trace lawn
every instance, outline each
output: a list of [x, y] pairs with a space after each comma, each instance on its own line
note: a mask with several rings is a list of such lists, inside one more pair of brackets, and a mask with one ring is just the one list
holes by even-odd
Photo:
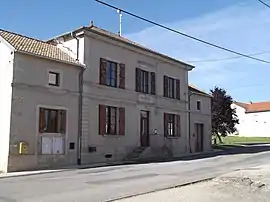
[[234, 145], [245, 144], [262, 143], [270, 143], [270, 137], [248, 137], [232, 136], [222, 137], [223, 143], [225, 145]]

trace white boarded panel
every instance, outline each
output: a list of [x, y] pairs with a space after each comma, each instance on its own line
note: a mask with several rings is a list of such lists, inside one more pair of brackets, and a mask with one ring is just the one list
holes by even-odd
[[48, 137], [42, 137], [42, 154], [52, 154], [52, 138]]
[[53, 140], [53, 154], [64, 154], [64, 144], [63, 146], [64, 142], [64, 138], [62, 137], [54, 137]]

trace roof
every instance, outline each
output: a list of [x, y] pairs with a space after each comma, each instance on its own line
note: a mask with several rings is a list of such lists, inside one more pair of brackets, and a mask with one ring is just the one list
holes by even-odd
[[249, 103], [235, 102], [235, 104], [239, 106], [244, 108], [246, 111], [246, 113], [263, 112], [270, 111], [270, 101], [266, 101], [268, 102], [263, 102]]
[[[159, 56], [170, 60], [185, 66], [189, 67], [188, 69], [190, 70], [194, 68], [194, 66], [183, 62], [181, 61], [166, 55], [155, 51], [151, 49], [137, 43], [117, 34], [113, 33], [95, 26], [93, 25], [89, 26], [84, 26], [73, 31], [74, 33], [78, 32], [77, 33], [84, 31], [89, 31], [103, 36], [108, 37], [115, 40], [120, 41], [127, 44], [143, 50]], [[48, 42], [53, 42], [54, 40], [55, 39], [66, 36], [71, 36], [70, 33], [70, 32], [63, 34], [47, 41]]]
[[199, 89], [193, 85], [191, 84], [190, 83], [188, 89], [189, 87], [189, 91], [191, 91], [193, 93], [200, 94], [205, 96], [212, 97], [212, 96], [204, 91]]
[[0, 29], [0, 36], [7, 42], [12, 46], [16, 49], [14, 50], [21, 52], [31, 54], [49, 59], [56, 60], [62, 62], [74, 64], [80, 66], [84, 66], [80, 63], [74, 58], [70, 56], [66, 53], [54, 45], [48, 43], [43, 41], [25, 36], [19, 34], [4, 30]]

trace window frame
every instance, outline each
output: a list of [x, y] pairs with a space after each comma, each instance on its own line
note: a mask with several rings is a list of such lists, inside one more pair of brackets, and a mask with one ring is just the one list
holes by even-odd
[[176, 115], [174, 114], [168, 114], [167, 117], [168, 115], [167, 129], [168, 127], [167, 136], [168, 137], [175, 137], [177, 136], [176, 131]]
[[[117, 88], [117, 81], [118, 81], [117, 77], [117, 73], [118, 63], [114, 62], [115, 61], [106, 60], [106, 84], [104, 85]], [[114, 85], [113, 83], [112, 81], [114, 81]], [[109, 84], [108, 82], [109, 79]], [[114, 71], [113, 69], [114, 67]]]
[[[197, 111], [201, 111], [202, 108], [202, 103], [201, 100], [198, 100], [196, 101], [196, 109]], [[198, 107], [198, 106], [200, 106]], [[199, 105], [198, 104], [199, 104]]]
[[[180, 92], [181, 84], [179, 79], [167, 76], [168, 75], [164, 75], [163, 80], [163, 90], [166, 92], [163, 92], [163, 96], [167, 98], [181, 100], [181, 96]], [[179, 92], [176, 91], [179, 90]]]
[[[105, 133], [108, 135], [117, 135], [117, 128], [118, 130], [117, 124], [117, 122], [118, 118], [117, 120], [118, 115], [117, 110], [118, 112], [117, 108], [118, 109], [117, 107], [109, 106], [105, 106]], [[112, 131], [112, 110], [114, 110], [114, 114], [113, 112], [114, 118], [113, 124], [114, 126], [114, 131]]]
[[[60, 83], [61, 79], [60, 77], [61, 73], [57, 71], [51, 70], [49, 70], [48, 73], [48, 85], [51, 86], [56, 87], [60, 87]], [[55, 77], [55, 83], [51, 83], [50, 80], [50, 75], [56, 76]]]
[[[156, 73], [151, 71], [145, 70], [139, 67], [138, 66], [135, 70], [135, 75], [136, 85], [135, 83], [136, 88], [136, 92], [153, 95], [156, 95]], [[137, 77], [139, 77], [139, 80], [137, 80]], [[140, 75], [137, 75], [138, 74]]]

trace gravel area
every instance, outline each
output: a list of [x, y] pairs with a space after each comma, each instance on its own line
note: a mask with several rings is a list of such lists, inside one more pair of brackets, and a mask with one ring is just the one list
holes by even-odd
[[226, 202], [270, 202], [270, 165], [236, 171], [219, 177], [212, 180], [196, 184], [191, 185], [157, 192], [138, 196], [126, 199], [119, 200], [119, 202], [182, 202]]

